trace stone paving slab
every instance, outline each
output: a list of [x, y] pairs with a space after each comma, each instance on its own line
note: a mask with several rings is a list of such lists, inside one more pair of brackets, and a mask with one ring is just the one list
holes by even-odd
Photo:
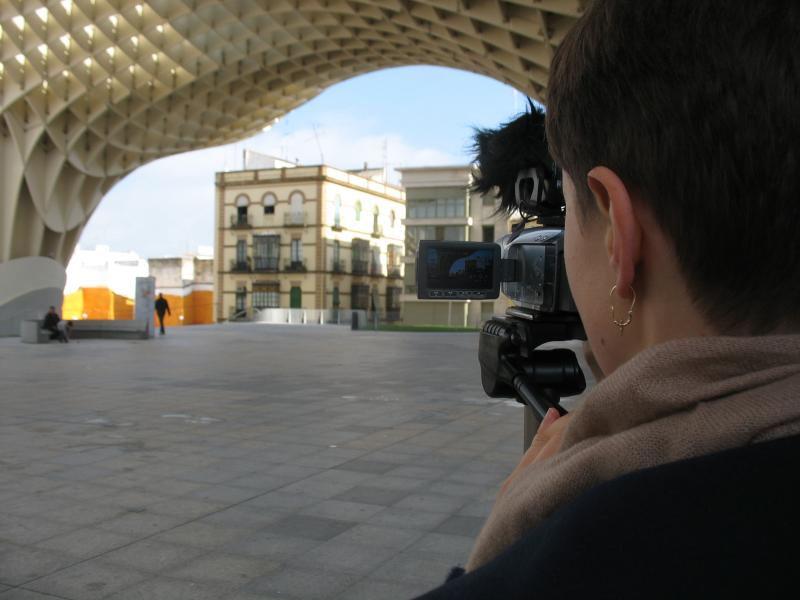
[[357, 332], [335, 327], [225, 325], [168, 330], [168, 335], [148, 341], [80, 340], [70, 344], [27, 345], [12, 337], [0, 340], [0, 600], [187, 599], [410, 598], [440, 583], [451, 566], [463, 563], [499, 486], [520, 457], [522, 409], [512, 401], [487, 399], [480, 386], [476, 334]]

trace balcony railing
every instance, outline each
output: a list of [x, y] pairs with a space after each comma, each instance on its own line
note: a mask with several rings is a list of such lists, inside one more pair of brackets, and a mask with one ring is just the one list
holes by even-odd
[[335, 231], [341, 231], [344, 229], [343, 228], [340, 222], [334, 222], [334, 224], [332, 226], [332, 230]]
[[376, 276], [380, 276], [383, 275], [383, 271], [382, 266], [380, 263], [372, 262], [370, 264], [370, 275]]
[[274, 272], [279, 270], [279, 257], [264, 257], [256, 256], [254, 260], [254, 271], [259, 272]]
[[388, 271], [387, 276], [391, 278], [402, 278], [401, 269], [399, 266], [390, 266], [389, 268], [388, 266]]
[[245, 260], [233, 259], [230, 263], [230, 272], [250, 272], [252, 269], [252, 262], [249, 256]]
[[284, 225], [287, 227], [301, 227], [305, 225], [305, 213], [293, 213], [291, 212], [284, 215]]
[[285, 263], [284, 267], [284, 271], [289, 272], [303, 272], [307, 271], [305, 258], [298, 260], [290, 260]]
[[355, 275], [365, 275], [368, 273], [368, 269], [369, 261], [365, 260], [355, 260], [355, 258], [352, 262], [352, 273]]
[[332, 260], [332, 266], [331, 270], [335, 273], [346, 273], [346, 264], [344, 260]]
[[231, 215], [230, 222], [232, 229], [240, 229], [251, 228], [250, 218], [248, 214], [235, 214]]

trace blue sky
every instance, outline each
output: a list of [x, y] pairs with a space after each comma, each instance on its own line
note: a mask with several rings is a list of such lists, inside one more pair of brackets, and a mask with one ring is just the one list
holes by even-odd
[[365, 161], [372, 167], [383, 166], [384, 155], [389, 168], [467, 163], [470, 158], [469, 145], [474, 127], [494, 127], [525, 109], [526, 99], [510, 87], [483, 76], [441, 67], [401, 67], [367, 74], [339, 83], [284, 117], [268, 131], [237, 143], [165, 158], [146, 165], [129, 175], [112, 189], [92, 216], [79, 242], [83, 249], [103, 243], [118, 251], [132, 250], [144, 257], [173, 256], [195, 251], [198, 245], [213, 245], [214, 172], [242, 168], [242, 151], [248, 149], [310, 164], [319, 164], [321, 151], [327, 164], [344, 169], [360, 168]]

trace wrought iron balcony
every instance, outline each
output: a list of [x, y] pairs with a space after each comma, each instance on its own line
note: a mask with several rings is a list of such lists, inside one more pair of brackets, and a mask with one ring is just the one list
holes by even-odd
[[381, 264], [376, 262], [371, 262], [370, 265], [370, 275], [376, 276], [380, 276], [383, 275], [383, 269]]
[[256, 256], [254, 260], [254, 271], [259, 272], [274, 272], [279, 270], [279, 258], [270, 256], [266, 257], [260, 256]]
[[289, 227], [301, 227], [305, 225], [305, 213], [298, 213], [290, 212], [284, 215], [284, 226]]
[[307, 271], [305, 259], [301, 259], [299, 260], [290, 260], [285, 263], [284, 267], [284, 271], [289, 272], [305, 272]]
[[337, 273], [346, 273], [346, 264], [344, 260], [333, 260], [332, 263], [332, 272]]
[[252, 269], [252, 262], [250, 257], [246, 257], [245, 260], [232, 259], [230, 263], [230, 272], [250, 272]]
[[355, 275], [365, 275], [368, 273], [368, 269], [369, 261], [365, 260], [358, 260], [354, 259], [352, 262], [352, 273]]
[[247, 229], [251, 227], [250, 219], [248, 214], [235, 214], [231, 215], [230, 222], [232, 229]]

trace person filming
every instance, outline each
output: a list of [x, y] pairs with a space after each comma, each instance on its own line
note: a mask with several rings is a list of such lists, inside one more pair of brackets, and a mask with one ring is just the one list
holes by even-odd
[[650, 598], [795, 597], [794, 564], [800, 537], [798, 464], [800, 460], [800, 249], [800, 4], [793, 1], [743, 2], [711, 0], [595, 0], [564, 38], [553, 56], [546, 100], [546, 130], [550, 151], [562, 172], [566, 212], [564, 256], [570, 285], [593, 355], [604, 376], [575, 411], [563, 416], [548, 411], [529, 449], [502, 487], [463, 572], [423, 598]]

